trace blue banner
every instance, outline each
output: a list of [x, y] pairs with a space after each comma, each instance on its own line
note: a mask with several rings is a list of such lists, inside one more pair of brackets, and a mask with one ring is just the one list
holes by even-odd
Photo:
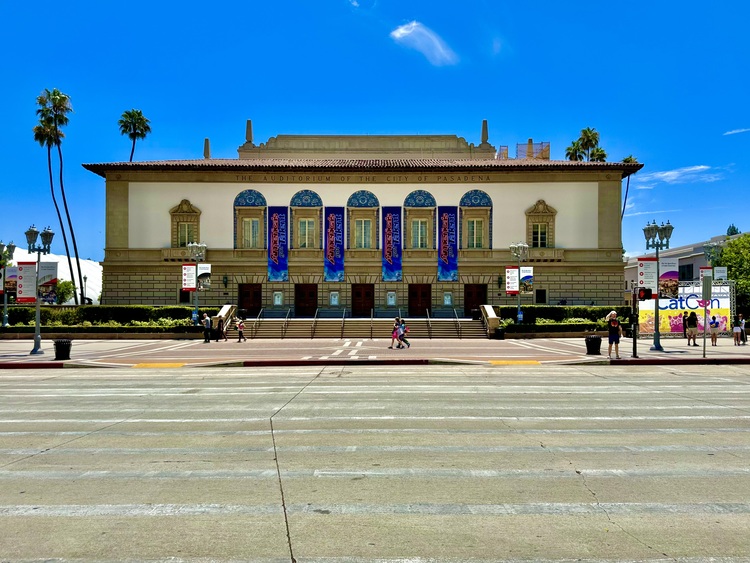
[[325, 240], [324, 247], [324, 281], [329, 282], [345, 282], [344, 265], [344, 207], [326, 207], [324, 223], [325, 227], [324, 236]]
[[396, 206], [387, 206], [382, 208], [382, 281], [402, 281], [402, 239], [401, 208]]
[[268, 282], [283, 281], [288, 281], [288, 208], [284, 206], [272, 206], [268, 208]]
[[438, 244], [438, 281], [458, 281], [458, 237], [457, 218], [458, 208], [455, 206], [438, 206], [438, 225], [439, 229]]

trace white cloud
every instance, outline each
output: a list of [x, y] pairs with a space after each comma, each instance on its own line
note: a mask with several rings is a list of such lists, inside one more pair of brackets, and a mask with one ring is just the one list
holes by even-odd
[[400, 26], [390, 33], [390, 36], [398, 43], [421, 52], [431, 64], [438, 66], [453, 65], [458, 63], [458, 57], [442, 39], [440, 36], [430, 29], [417, 21]]
[[357, 0], [349, 0], [351, 5], [355, 7], [359, 7], [360, 6]]
[[634, 178], [640, 186], [644, 182], [648, 185], [649, 182], [662, 182], [670, 184], [692, 183], [699, 182], [714, 182], [719, 180], [723, 177], [718, 171], [712, 171], [711, 166], [701, 165], [685, 167], [667, 171], [650, 173], [644, 174]]
[[629, 213], [625, 213], [625, 217], [632, 217], [646, 215], [657, 215], [667, 213], [671, 213], [682, 212], [685, 210], [679, 209], [669, 209], [665, 210], [657, 210], [645, 211]]
[[750, 128], [744, 128], [742, 129], [737, 129], [729, 131], [723, 133], [724, 136], [737, 134], [741, 133], [750, 132]]

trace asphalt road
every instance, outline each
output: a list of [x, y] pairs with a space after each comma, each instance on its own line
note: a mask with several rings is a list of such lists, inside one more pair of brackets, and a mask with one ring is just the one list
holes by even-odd
[[347, 366], [318, 366], [188, 369], [36, 369], [0, 370], [0, 561], [232, 561], [340, 563], [344, 561], [686, 561], [750, 561], [750, 365], [725, 366], [495, 365], [364, 366], [353, 363]]

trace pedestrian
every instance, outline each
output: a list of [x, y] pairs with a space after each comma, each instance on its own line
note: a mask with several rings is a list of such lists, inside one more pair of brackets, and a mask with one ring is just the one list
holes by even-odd
[[683, 337], [687, 339], [688, 338], [687, 333], [687, 326], [688, 312], [684, 311], [682, 318], [683, 336]]
[[741, 325], [739, 317], [735, 316], [733, 320], [732, 326], [734, 346], [739, 346], [741, 343]]
[[745, 327], [745, 318], [744, 318], [742, 313], [739, 313], [738, 317], [739, 317], [741, 333], [740, 338], [742, 345], [746, 345], [747, 341], [747, 339]]
[[711, 346], [717, 346], [717, 341], [719, 329], [719, 322], [716, 318], [716, 316], [712, 316], [711, 321], [709, 322], [711, 341]]
[[202, 323], [204, 328], [204, 343], [210, 343], [211, 319], [205, 312], [203, 315]]
[[608, 359], [611, 359], [611, 355], [613, 344], [615, 348], [616, 359], [620, 359], [619, 352], [619, 342], [622, 335], [622, 327], [617, 317], [617, 313], [613, 310], [607, 315], [608, 337], [609, 346], [608, 347]]
[[689, 315], [687, 320], [688, 346], [690, 346], [690, 342], [692, 338], [693, 346], [698, 346], [697, 342], [698, 326], [698, 319], [694, 310]]
[[244, 335], [244, 331], [245, 327], [244, 320], [240, 318], [237, 323], [238, 332], [239, 334], [238, 338], [238, 342], [242, 341], [246, 341], [246, 339]]
[[[393, 349], [395, 343], [399, 342], [399, 337], [400, 318], [395, 316], [394, 323], [392, 329], [392, 335], [391, 333], [392, 338], [391, 345], [387, 348]], [[401, 346], [396, 346], [399, 347]]]
[[225, 324], [223, 318], [219, 318], [216, 333], [216, 343], [222, 338], [227, 341], [226, 329]]
[[399, 336], [399, 340], [401, 343], [400, 347], [403, 348], [405, 343], [407, 348], [410, 348], [410, 343], [406, 337], [410, 329], [406, 324], [404, 319], [401, 319], [400, 331]]

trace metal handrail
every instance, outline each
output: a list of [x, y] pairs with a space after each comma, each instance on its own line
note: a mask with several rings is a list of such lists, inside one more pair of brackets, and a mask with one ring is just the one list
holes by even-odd
[[459, 317], [456, 309], [455, 308], [453, 309], [454, 313], [455, 321], [457, 328], [458, 338], [462, 340], [462, 329]]
[[319, 308], [316, 308], [316, 311], [313, 320], [311, 328], [311, 339], [313, 339], [315, 334], [316, 326], [318, 318]]
[[374, 339], [373, 338], [373, 333], [374, 313], [374, 308], [371, 308], [371, 313], [370, 332], [370, 340]]
[[344, 308], [343, 311], [341, 327], [341, 337], [343, 340], [344, 334], [344, 330], [346, 314], [346, 308]]
[[282, 340], [285, 336], [288, 326], [290, 317], [292, 310], [292, 308], [290, 307], [286, 316], [285, 319], [284, 325], [282, 327], [282, 331], [281, 336]]
[[426, 313], [428, 328], [428, 338], [432, 340], [432, 331], [431, 318], [429, 313], [429, 309], [425, 309]]
[[251, 338], [255, 338], [256, 335], [259, 328], [260, 322], [263, 317], [264, 309], [265, 308], [261, 308], [253, 324]]

